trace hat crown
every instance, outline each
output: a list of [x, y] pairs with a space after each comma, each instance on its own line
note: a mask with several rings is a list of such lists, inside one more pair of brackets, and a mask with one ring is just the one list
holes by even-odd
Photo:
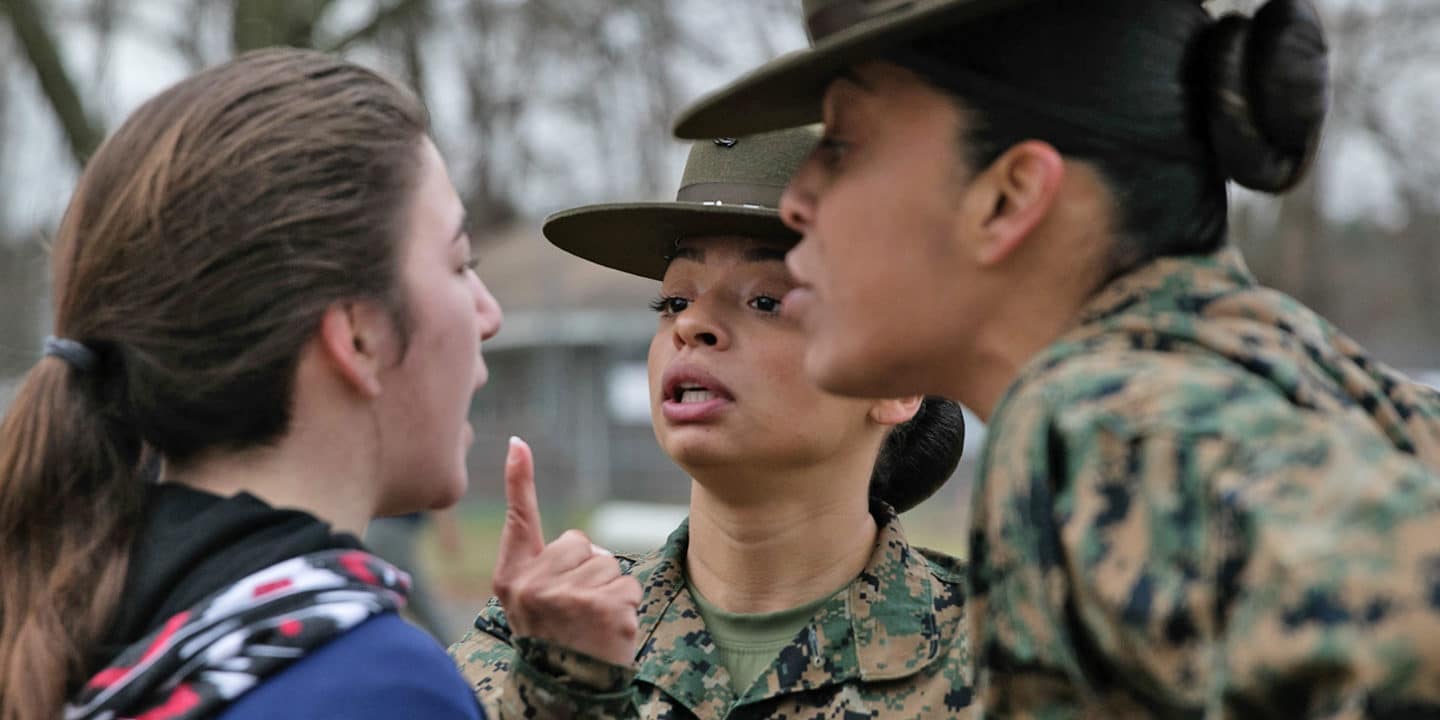
[[728, 138], [695, 141], [689, 153], [676, 199], [681, 202], [695, 202], [714, 205], [734, 205], [778, 209], [780, 196], [791, 178], [818, 141], [818, 132], [812, 127], [801, 127], [737, 138]]

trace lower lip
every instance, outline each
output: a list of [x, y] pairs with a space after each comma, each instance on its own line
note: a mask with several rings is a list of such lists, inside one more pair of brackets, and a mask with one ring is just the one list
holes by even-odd
[[813, 291], [807, 288], [794, 288], [787, 292], [783, 298], [781, 308], [782, 315], [795, 319], [803, 319], [805, 315], [809, 313], [815, 297]]
[[671, 400], [667, 400], [662, 403], [662, 413], [668, 422], [679, 424], [705, 422], [712, 420], [717, 417], [732, 404], [731, 400], [718, 397], [703, 402], [689, 403], [683, 403]]

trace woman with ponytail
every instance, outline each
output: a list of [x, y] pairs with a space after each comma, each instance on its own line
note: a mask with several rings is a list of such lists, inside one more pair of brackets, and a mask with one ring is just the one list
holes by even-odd
[[0, 719], [127, 718], [482, 717], [442, 650], [397, 617], [408, 584], [404, 574], [365, 552], [357, 540], [372, 516], [450, 505], [465, 492], [468, 400], [486, 378], [478, 344], [498, 329], [501, 311], [470, 268], [462, 209], [428, 133], [425, 111], [408, 92], [364, 69], [319, 53], [277, 49], [250, 54], [182, 81], [141, 106], [87, 163], [55, 239], [52, 259], [55, 329], [0, 428]]
[[[934, 493], [953, 473], [962, 450], [963, 422], [958, 405], [940, 398], [848, 399], [821, 392], [802, 376], [803, 336], [782, 314], [781, 299], [793, 285], [782, 258], [797, 237], [780, 222], [776, 206], [782, 187], [817, 139], [814, 131], [801, 129], [754, 137], [700, 141], [693, 146], [676, 202], [622, 203], [571, 208], [547, 218], [543, 232], [557, 246], [598, 264], [659, 281], [658, 326], [649, 353], [652, 419], [659, 444], [691, 478], [690, 518], [655, 553], [620, 559], [621, 572], [640, 581], [638, 610], [600, 639], [566, 631], [568, 616], [594, 620], [594, 614], [573, 612], [585, 595], [571, 590], [571, 577], [586, 571], [555, 572], [563, 556], [592, 558], [589, 542], [572, 530], [527, 563], [510, 562], [503, 533], [492, 601], [452, 651], [491, 716], [505, 718], [637, 717], [642, 718], [809, 717], [947, 718], [967, 715], [970, 693], [960, 561], [908, 545], [898, 515]], [[594, 566], [616, 572], [614, 558], [597, 557]]]
[[1440, 396], [1388, 368], [1314, 312], [1257, 282], [1227, 238], [1227, 181], [1275, 194], [1301, 181], [1316, 151], [1329, 99], [1326, 41], [1318, 16], [1307, 0], [1268, 0], [1254, 16], [1211, 17], [1196, 0], [805, 0], [806, 23], [815, 47], [774, 61], [693, 107], [677, 124], [681, 137], [740, 134], [823, 120], [826, 135], [783, 195], [782, 216], [803, 238], [786, 258], [799, 286], [782, 305], [808, 332], [806, 372], [826, 390], [863, 398], [934, 392], [956, 399], [989, 422], [971, 513], [970, 640], [977, 663], [977, 706], [993, 717], [1436, 717], [1440, 708]]

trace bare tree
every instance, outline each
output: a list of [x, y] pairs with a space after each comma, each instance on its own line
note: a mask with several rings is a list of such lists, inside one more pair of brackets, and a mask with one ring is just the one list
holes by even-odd
[[[677, 173], [680, 146], [670, 140], [669, 124], [683, 102], [697, 91], [694, 68], [717, 68], [737, 59], [718, 48], [711, 27], [692, 21], [690, 10], [705, 4], [683, 0], [595, 0], [582, 4], [567, 0], [531, 0], [519, 3], [471, 2], [464, 19], [451, 19], [465, 34], [458, 53], [464, 68], [468, 139], [473, 148], [462, 182], [467, 188], [473, 216], [485, 224], [500, 225], [519, 214], [550, 211], [562, 204], [605, 197], [653, 197], [668, 191]], [[758, 39], [747, 49], [751, 63], [773, 54], [779, 29], [800, 36], [796, 5], [785, 0], [752, 0], [725, 4], [726, 33]], [[554, 128], [549, 134], [536, 135], [535, 126]]]
[[333, 0], [234, 0], [232, 32], [234, 50], [237, 54], [252, 49], [274, 46], [313, 47], [315, 37], [315, 25]]
[[7, 17], [30, 65], [34, 69], [46, 98], [64, 129], [69, 148], [77, 163], [83, 164], [98, 145], [103, 136], [103, 130], [93, 120], [80, 99], [80, 94], [63, 60], [53, 35], [40, 8], [34, 0], [0, 0], [0, 13]]
[[[383, 58], [418, 91], [450, 116], [459, 102], [462, 122], [457, 180], [475, 217], [481, 226], [495, 226], [578, 199], [592, 199], [599, 195], [650, 197], [666, 191], [677, 170], [678, 146], [669, 140], [669, 120], [697, 88], [693, 69], [723, 67], [728, 60], [737, 71], [782, 47], [777, 27], [799, 37], [797, 9], [790, 0], [737, 0], [719, 9], [728, 34], [750, 39], [744, 58], [719, 47], [710, 27], [688, 20], [694, 9], [714, 5], [693, 0], [526, 0], [477, 0], [467, 3], [438, 3], [431, 0], [383, 0], [370, 18], [350, 28], [329, 21], [340, 0], [192, 0], [180, 3], [181, 17], [175, 27], [149, 28], [130, 5], [111, 0], [87, 0], [83, 21], [97, 32], [102, 50], [96, 65], [104, 63], [110, 36], [130, 31], [168, 47], [195, 69], [220, 59], [200, 40], [202, 28], [229, 21], [230, 53], [272, 45], [311, 47]], [[39, 0], [0, 0], [60, 120], [76, 161], [82, 163], [103, 135], [103, 125], [78, 88], [88, 85], [69, 74], [53, 39], [57, 18], [41, 10]], [[432, 71], [439, 63], [453, 64], [440, 74]], [[437, 44], [444, 44], [452, 52], [436, 53]], [[102, 77], [102, 64], [91, 75]]]

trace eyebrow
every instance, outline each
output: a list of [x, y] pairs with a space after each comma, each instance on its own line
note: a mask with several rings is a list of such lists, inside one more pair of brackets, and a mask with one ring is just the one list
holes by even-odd
[[868, 93], [873, 93], [873, 89], [870, 84], [860, 77], [852, 67], [847, 67], [836, 73], [836, 79], [844, 80], [856, 86], [860, 89]]
[[[747, 262], [783, 262], [788, 250], [772, 246], [762, 246], [749, 247], [743, 254], [742, 259]], [[705, 254], [702, 248], [690, 247], [682, 247], [676, 249], [671, 257], [671, 261], [682, 259], [704, 264], [705, 260]]]
[[770, 246], [756, 246], [747, 250], [744, 255], [744, 259], [749, 262], [784, 262], [788, 250]]

